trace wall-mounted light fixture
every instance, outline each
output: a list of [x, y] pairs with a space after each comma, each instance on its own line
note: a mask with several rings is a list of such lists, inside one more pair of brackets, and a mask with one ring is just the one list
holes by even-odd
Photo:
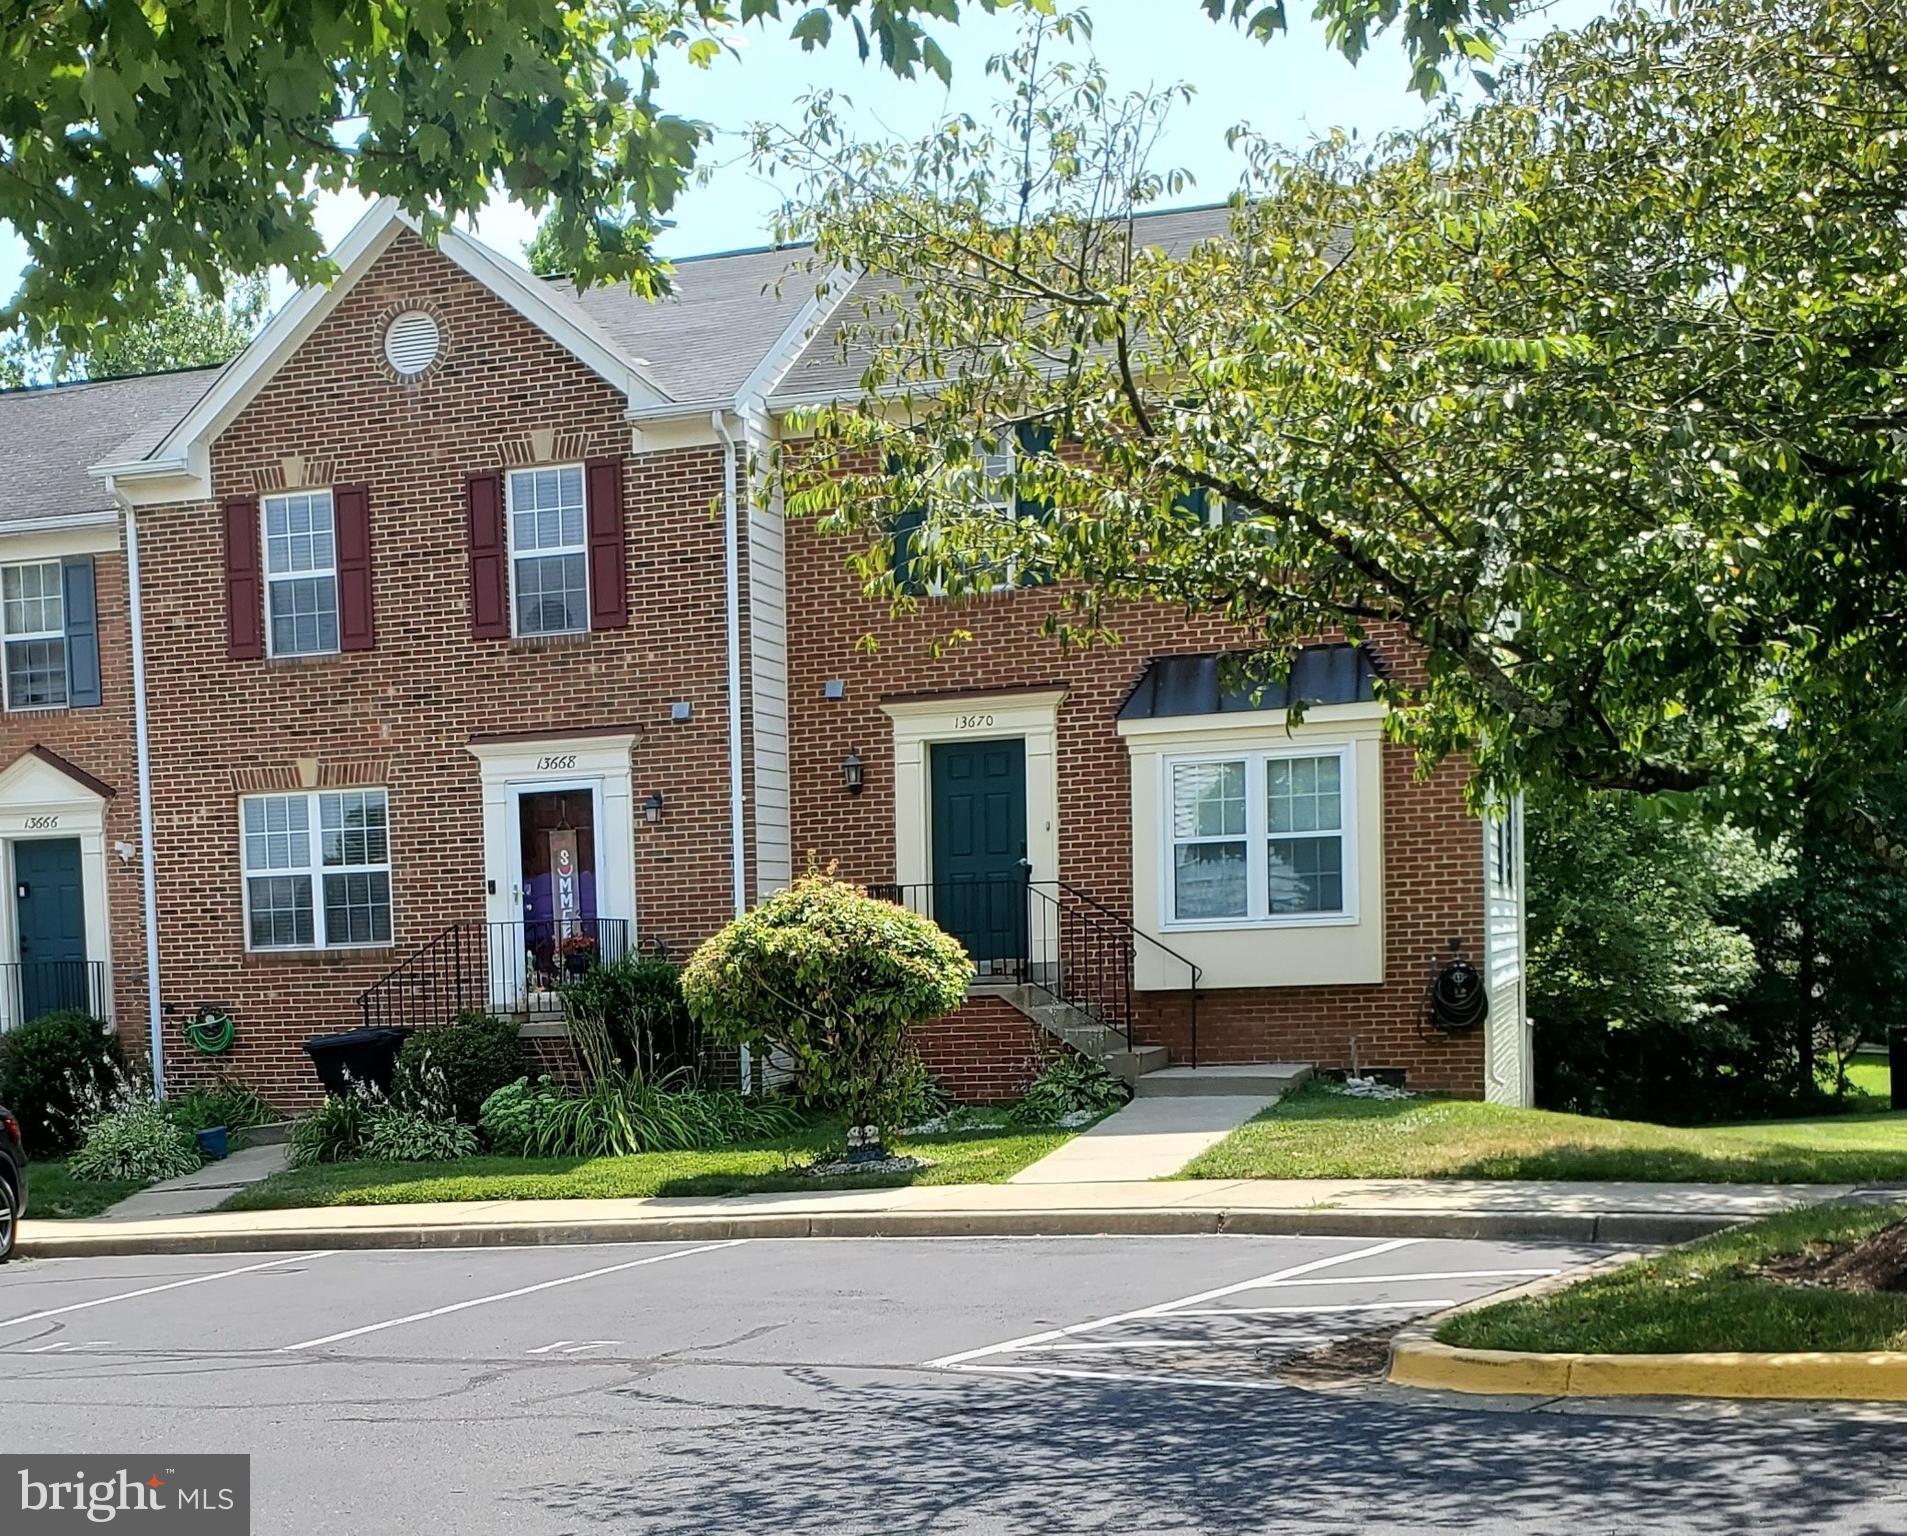
[[865, 769], [863, 761], [855, 750], [850, 749], [842, 764], [842, 776], [845, 789], [851, 795], [858, 795], [865, 788]]
[[671, 703], [670, 718], [673, 723], [684, 723], [692, 720], [694, 711], [692, 701], [682, 700]]
[[651, 792], [641, 804], [645, 821], [651, 824], [659, 823], [663, 820], [664, 797], [660, 790]]

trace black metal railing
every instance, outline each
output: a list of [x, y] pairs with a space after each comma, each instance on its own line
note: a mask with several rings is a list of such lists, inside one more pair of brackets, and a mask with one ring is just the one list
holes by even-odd
[[871, 884], [868, 893], [929, 916], [965, 944], [974, 960], [977, 976], [1034, 987], [1117, 1035], [1129, 1049], [1133, 1041], [1136, 958], [1142, 943], [1184, 968], [1190, 999], [1191, 1057], [1197, 1062], [1197, 993], [1201, 967], [1137, 928], [1128, 918], [1064, 882], [1009, 879]]
[[0, 1032], [51, 1013], [70, 1010], [83, 1012], [101, 1020], [110, 1016], [105, 979], [105, 963], [99, 960], [32, 960], [0, 964]]
[[599, 965], [619, 958], [629, 950], [629, 920], [593, 917], [505, 922], [471, 920], [453, 923], [358, 997], [365, 1026], [423, 1027], [448, 1022], [467, 1010], [503, 1014], [562, 1013], [561, 987]]

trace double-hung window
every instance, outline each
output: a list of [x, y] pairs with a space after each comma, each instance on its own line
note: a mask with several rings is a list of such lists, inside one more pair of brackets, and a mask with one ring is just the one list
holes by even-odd
[[329, 489], [263, 497], [262, 508], [265, 555], [267, 629], [270, 656], [322, 655], [340, 650], [334, 503]]
[[1349, 746], [1324, 750], [1248, 752], [1169, 760], [1166, 766], [1165, 867], [1166, 909], [1171, 924], [1192, 927], [1356, 920], [1353, 758]]
[[516, 635], [533, 636], [587, 631], [590, 624], [584, 476], [580, 465], [512, 471], [507, 475], [506, 505], [509, 534], [513, 623]]
[[65, 707], [70, 699], [61, 561], [53, 560], [0, 567], [0, 632], [4, 637], [4, 683], [6, 708], [14, 710]]
[[247, 946], [253, 950], [331, 948], [390, 944], [392, 940], [391, 883], [387, 794], [380, 788], [247, 796], [240, 802]]

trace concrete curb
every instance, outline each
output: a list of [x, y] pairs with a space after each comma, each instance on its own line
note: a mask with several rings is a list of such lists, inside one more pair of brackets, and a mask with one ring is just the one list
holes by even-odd
[[1424, 1390], [1546, 1398], [1651, 1397], [1872, 1402], [1907, 1401], [1907, 1352], [1720, 1352], [1624, 1355], [1563, 1352], [1527, 1352], [1465, 1348], [1440, 1344], [1433, 1336], [1446, 1320], [1471, 1311], [1566, 1290], [1594, 1276], [1637, 1260], [1639, 1254], [1616, 1254], [1509, 1291], [1494, 1294], [1418, 1321], [1393, 1338], [1387, 1380], [1394, 1385]]
[[79, 1257], [343, 1249], [385, 1249], [794, 1238], [1176, 1235], [1235, 1235], [1460, 1238], [1661, 1244], [1690, 1240], [1738, 1223], [1740, 1217], [1703, 1214], [1380, 1211], [1324, 1209], [1207, 1209], [1170, 1207], [1126, 1210], [864, 1211], [605, 1218], [441, 1224], [402, 1222], [328, 1224], [324, 1208], [313, 1209], [313, 1224], [301, 1228], [216, 1226], [172, 1231], [58, 1231], [59, 1223], [35, 1222], [22, 1231], [16, 1251], [25, 1258]]

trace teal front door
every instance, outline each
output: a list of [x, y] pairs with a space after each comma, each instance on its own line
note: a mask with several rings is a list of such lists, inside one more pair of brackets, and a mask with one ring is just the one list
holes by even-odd
[[63, 1008], [92, 1011], [95, 1005], [89, 995], [80, 850], [78, 839], [17, 840], [13, 845], [18, 959], [18, 1018], [23, 1022]]
[[962, 942], [982, 970], [1000, 969], [998, 962], [1025, 960], [1027, 947], [1028, 883], [1025, 743], [1021, 739], [933, 744], [930, 749], [932, 844], [934, 896], [933, 914], [940, 925]]

